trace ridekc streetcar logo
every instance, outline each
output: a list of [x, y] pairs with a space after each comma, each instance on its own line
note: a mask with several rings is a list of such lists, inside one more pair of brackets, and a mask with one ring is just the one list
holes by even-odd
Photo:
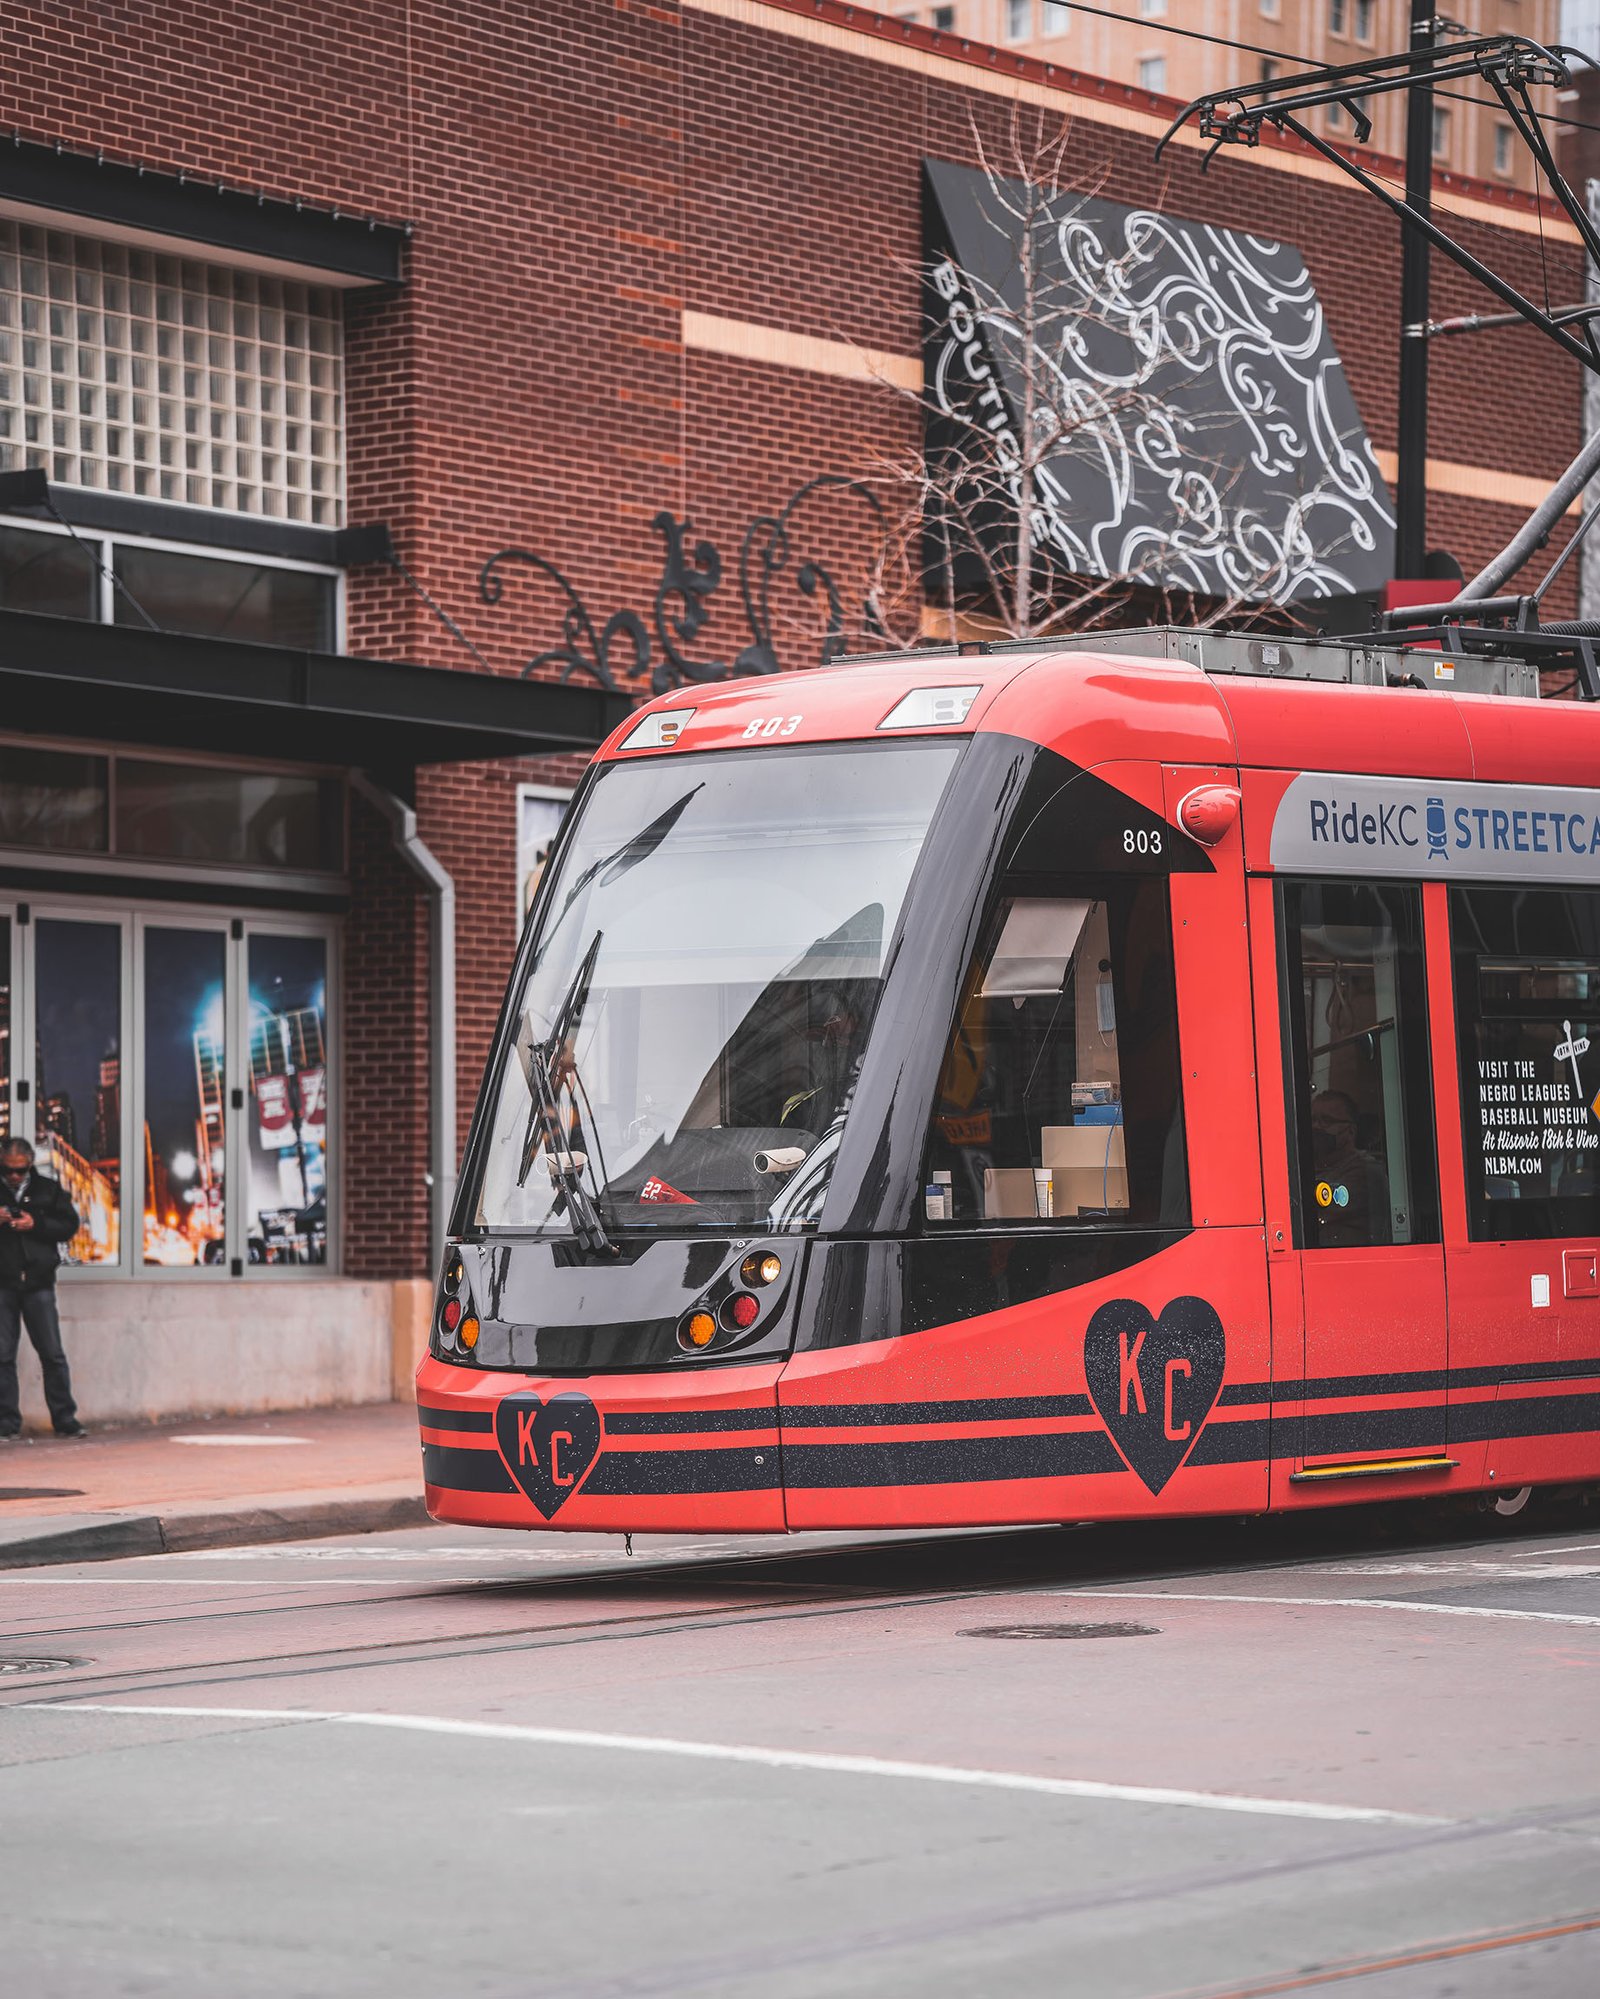
[[552, 1518], [583, 1480], [598, 1454], [601, 1434], [601, 1416], [588, 1395], [569, 1390], [546, 1402], [530, 1394], [506, 1395], [495, 1410], [495, 1434], [500, 1453], [521, 1490], [546, 1519]]
[[1225, 1369], [1225, 1332], [1218, 1314], [1204, 1299], [1188, 1295], [1172, 1300], [1156, 1318], [1137, 1301], [1118, 1299], [1101, 1306], [1091, 1318], [1085, 1335], [1084, 1362], [1089, 1394], [1119, 1453], [1153, 1494], [1158, 1494], [1192, 1450], [1220, 1392]]
[[1289, 782], [1275, 810], [1269, 854], [1275, 870], [1497, 879], [1545, 883], [1600, 884], [1600, 791], [1571, 787], [1513, 785], [1304, 773]]

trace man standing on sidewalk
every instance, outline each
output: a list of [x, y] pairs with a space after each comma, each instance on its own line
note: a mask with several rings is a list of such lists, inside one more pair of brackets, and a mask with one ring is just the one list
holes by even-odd
[[34, 1171], [32, 1145], [15, 1136], [0, 1143], [0, 1439], [17, 1437], [22, 1427], [16, 1362], [23, 1324], [39, 1357], [46, 1400], [57, 1436], [76, 1437], [86, 1434], [78, 1420], [60, 1330], [55, 1287], [61, 1245], [71, 1240], [80, 1225], [77, 1215], [60, 1183]]

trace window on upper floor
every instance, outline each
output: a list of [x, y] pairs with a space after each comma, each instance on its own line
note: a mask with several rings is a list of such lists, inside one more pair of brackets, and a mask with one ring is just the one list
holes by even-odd
[[1436, 160], [1448, 155], [1450, 140], [1450, 114], [1447, 108], [1435, 106], [1432, 112], [1432, 154]]
[[935, 30], [948, 32], [953, 30], [955, 23], [955, 9], [953, 5], [937, 6], [932, 9], [931, 25]]
[[1032, 33], [1032, 0], [1006, 0], [1005, 13], [1005, 37], [1011, 41], [1021, 41], [1029, 39]]
[[1493, 161], [1495, 174], [1509, 176], [1513, 170], [1513, 147], [1514, 135], [1512, 127], [1506, 124], [1497, 124], [1495, 128]]
[[1046, 37], [1060, 36], [1069, 32], [1071, 25], [1072, 7], [1063, 0], [1042, 0], [1041, 13], [1041, 33]]
[[0, 467], [39, 466], [57, 484], [331, 528], [343, 524], [344, 449], [342, 324], [336, 290], [284, 278], [0, 219]]
[[1144, 18], [1157, 18], [1164, 17], [1167, 12], [1167, 0], [1139, 0], [1139, 13]]
[[1142, 58], [1138, 61], [1137, 76], [1139, 87], [1153, 93], [1159, 94], [1164, 92], [1166, 87], [1166, 62], [1164, 56], [1155, 55]]
[[1374, 40], [1376, 8], [1374, 0], [1354, 0], [1354, 27], [1356, 40], [1365, 43], [1370, 43]]
[[1342, 37], [1347, 36], [1349, 31], [1349, 0], [1328, 0], [1328, 30], [1331, 35]]

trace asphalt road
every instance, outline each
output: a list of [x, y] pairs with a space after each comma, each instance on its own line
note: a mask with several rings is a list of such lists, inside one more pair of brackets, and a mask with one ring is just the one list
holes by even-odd
[[1600, 1981], [1600, 1507], [1509, 1536], [1476, 1522], [1341, 1516], [1284, 1526], [1223, 1523], [751, 1544], [608, 1541], [446, 1529], [10, 1574], [0, 1590], [0, 1988], [26, 1999], [111, 1995], [571, 1996], [1070, 1995], [1072, 1999], [1331, 1991], [1378, 1999], [1591, 1999]]

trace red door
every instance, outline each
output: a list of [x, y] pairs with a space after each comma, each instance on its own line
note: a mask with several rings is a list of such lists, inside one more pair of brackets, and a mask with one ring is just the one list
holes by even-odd
[[[1284, 878], [1273, 894], [1285, 1090], [1286, 1215], [1268, 1220], [1275, 1265], [1298, 1262], [1302, 1320], [1299, 1381], [1274, 1384], [1288, 1421], [1275, 1436], [1275, 1455], [1295, 1458], [1285, 1498], [1354, 1500], [1398, 1489], [1425, 1489], [1450, 1477], [1446, 1393], [1449, 1353], [1423, 933], [1422, 885], [1415, 883]], [[1274, 1284], [1275, 1314], [1287, 1283]]]

